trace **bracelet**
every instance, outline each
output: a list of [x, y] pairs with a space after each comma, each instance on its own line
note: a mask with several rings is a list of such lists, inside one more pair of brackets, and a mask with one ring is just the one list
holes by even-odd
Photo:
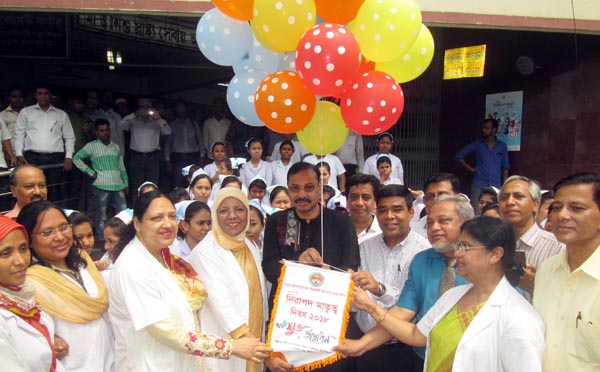
[[379, 323], [383, 322], [386, 316], [389, 311], [389, 309], [384, 312], [382, 316], [378, 316], [376, 313], [377, 307], [376, 305], [370, 313], [369, 311], [369, 315], [378, 323]]

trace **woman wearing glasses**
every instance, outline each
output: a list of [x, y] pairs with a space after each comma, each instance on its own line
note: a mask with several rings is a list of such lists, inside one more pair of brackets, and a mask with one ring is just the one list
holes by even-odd
[[[212, 210], [213, 228], [199, 244], [192, 251], [189, 256], [191, 264], [203, 280], [208, 296], [201, 314], [201, 329], [203, 333], [226, 335], [234, 339], [251, 339], [262, 338], [265, 318], [266, 293], [263, 275], [260, 264], [260, 254], [255, 244], [245, 236], [249, 225], [249, 206], [246, 194], [237, 188], [225, 187], [218, 191]], [[205, 371], [226, 372], [262, 372], [261, 359], [247, 360], [232, 356], [229, 360], [205, 359]]]
[[[374, 319], [397, 339], [412, 346], [427, 346], [424, 371], [483, 371], [492, 372], [541, 371], [544, 346], [544, 325], [539, 313], [512, 287], [518, 284], [520, 270], [515, 261], [515, 237], [511, 225], [500, 219], [484, 216], [467, 221], [462, 225], [460, 238], [456, 252], [458, 274], [468, 280], [470, 284], [453, 288], [446, 292], [417, 324], [398, 319], [376, 304], [359, 287], [354, 290], [354, 305], [360, 309], [369, 312]], [[346, 345], [339, 346], [339, 351], [352, 353], [352, 343], [357, 341], [348, 340]]]
[[62, 360], [65, 370], [88, 372], [112, 371], [114, 362], [113, 339], [109, 325], [104, 316], [108, 308], [108, 294], [102, 278], [89, 255], [75, 246], [72, 229], [62, 209], [49, 201], [38, 201], [29, 204], [20, 211], [16, 221], [25, 227], [30, 237], [30, 247], [32, 258], [31, 265], [27, 272], [27, 276], [37, 292], [36, 299], [45, 311], [52, 316], [55, 324], [55, 331], [70, 345], [68, 355]]

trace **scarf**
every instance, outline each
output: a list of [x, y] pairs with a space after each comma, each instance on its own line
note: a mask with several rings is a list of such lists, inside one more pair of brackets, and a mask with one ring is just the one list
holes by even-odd
[[[240, 190], [236, 188], [227, 187], [218, 191], [212, 210], [213, 226], [212, 230], [216, 241], [221, 248], [231, 251], [238, 263], [248, 284], [249, 298], [249, 328], [256, 337], [260, 337], [262, 333], [262, 327], [264, 319], [263, 312], [263, 299], [259, 273], [252, 253], [245, 242], [245, 235], [248, 228], [250, 219], [249, 212], [249, 205], [246, 195]], [[244, 206], [248, 212], [246, 226], [240, 234], [236, 236], [230, 236], [224, 233], [222, 229], [219, 225], [217, 211], [223, 201], [228, 198], [234, 198], [240, 201]], [[261, 365], [248, 360], [246, 367], [246, 371], [262, 371]]]
[[162, 248], [161, 254], [165, 263], [171, 272], [173, 277], [180, 288], [186, 296], [193, 312], [197, 312], [202, 306], [203, 302], [206, 298], [207, 294], [201, 281], [196, 272], [190, 264], [170, 252], [169, 248]]
[[22, 286], [16, 287], [0, 285], [0, 307], [4, 308], [18, 316], [24, 321], [43, 335], [47, 342], [52, 353], [52, 363], [49, 371], [52, 372], [56, 371], [56, 354], [51, 336], [46, 326], [41, 323], [41, 307], [35, 300], [35, 289], [27, 279]]
[[36, 299], [45, 311], [50, 314], [66, 321], [83, 324], [99, 319], [108, 309], [108, 293], [103, 280], [94, 263], [87, 253], [81, 250], [80, 253], [87, 263], [87, 269], [95, 283], [98, 289], [98, 297], [92, 297], [87, 294], [85, 290], [52, 269], [38, 264], [30, 267], [27, 272], [27, 276], [31, 279], [37, 293]]

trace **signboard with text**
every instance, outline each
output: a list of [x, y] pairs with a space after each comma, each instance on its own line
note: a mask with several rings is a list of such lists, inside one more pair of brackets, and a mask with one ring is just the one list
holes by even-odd
[[497, 137], [506, 143], [509, 151], [520, 151], [522, 127], [523, 95], [523, 91], [513, 91], [486, 95], [486, 118], [493, 118], [497, 120], [499, 124], [497, 133]]
[[335, 346], [343, 342], [348, 321], [353, 284], [349, 273], [334, 271], [286, 261], [282, 269], [282, 277], [279, 282], [268, 332], [267, 343], [276, 352], [283, 354], [286, 360], [294, 366], [296, 371], [311, 370], [315, 366], [322, 366], [333, 363], [340, 359], [340, 355], [330, 350]]
[[450, 49], [445, 50], [444, 61], [444, 80], [475, 77], [482, 77], [484, 73], [486, 49], [486, 44], [482, 45]]

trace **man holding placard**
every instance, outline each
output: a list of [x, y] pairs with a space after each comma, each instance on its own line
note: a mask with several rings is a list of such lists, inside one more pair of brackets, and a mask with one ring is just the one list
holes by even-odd
[[[322, 209], [318, 203], [320, 192], [319, 175], [310, 163], [300, 162], [293, 165], [288, 172], [288, 190], [293, 204], [293, 208], [273, 214], [268, 220], [266, 225], [262, 267], [267, 279], [276, 286], [280, 275], [282, 265], [280, 261], [284, 259], [317, 266], [327, 265], [344, 270], [357, 270], [360, 263], [360, 259], [357, 240], [354, 227], [349, 217], [336, 211], [328, 209]], [[293, 372], [293, 366], [282, 359], [274, 357], [266, 361], [267, 367], [274, 372]], [[320, 371], [343, 371], [342, 362], [318, 369]], [[272, 291], [269, 302], [272, 309], [274, 292]]]

